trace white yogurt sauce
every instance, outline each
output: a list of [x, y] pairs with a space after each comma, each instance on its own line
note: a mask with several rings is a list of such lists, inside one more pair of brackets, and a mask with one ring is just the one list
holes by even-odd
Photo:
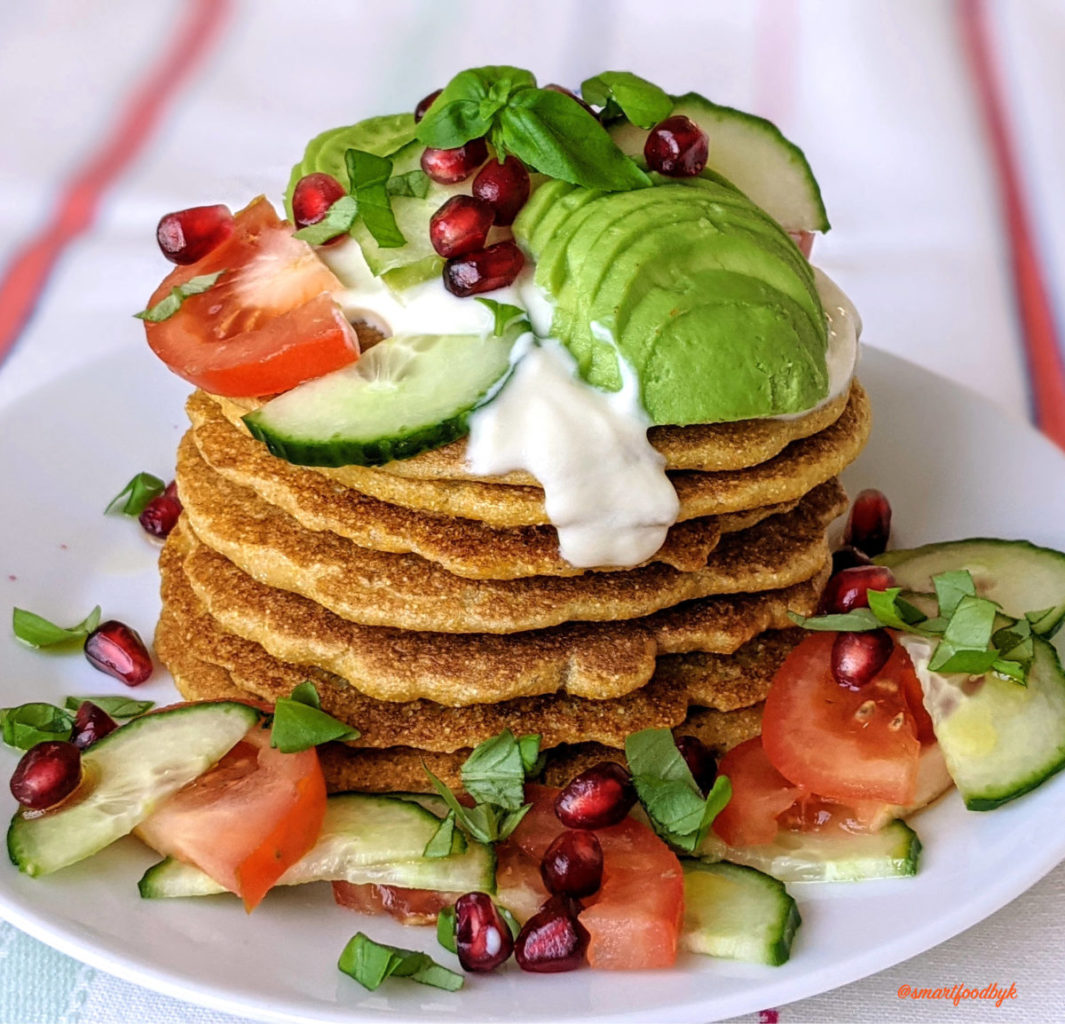
[[561, 343], [551, 338], [537, 343], [530, 333], [517, 343], [513, 374], [497, 398], [473, 415], [467, 448], [469, 468], [479, 476], [526, 470], [543, 485], [547, 515], [558, 532], [561, 556], [577, 568], [632, 566], [647, 560], [660, 548], [680, 509], [677, 495], [665, 472], [665, 460], [647, 441], [648, 420], [640, 404], [638, 381], [622, 361], [623, 389], [612, 394], [590, 387], [577, 376], [575, 360]]

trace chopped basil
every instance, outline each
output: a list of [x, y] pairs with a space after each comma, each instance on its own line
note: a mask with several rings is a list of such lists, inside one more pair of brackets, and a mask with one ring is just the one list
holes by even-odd
[[105, 514], [112, 512], [120, 502], [124, 502], [118, 511], [130, 516], [139, 516], [151, 500], [164, 493], [166, 486], [163, 480], [147, 472], [141, 472], [132, 478], [126, 485], [108, 504], [104, 510]]
[[211, 288], [226, 271], [221, 270], [216, 273], [194, 277], [182, 284], [174, 287], [169, 294], [153, 306], [133, 315], [143, 320], [155, 323], [164, 321], [170, 318], [177, 312], [188, 297], [201, 294]]
[[522, 308], [511, 304], [504, 303], [491, 299], [477, 297], [476, 301], [482, 304], [493, 313], [494, 319], [493, 335], [497, 337], [503, 336], [512, 324], [524, 331], [531, 330], [531, 326]]
[[[489, 803], [481, 803], [469, 808], [461, 805], [450, 789], [425, 766], [423, 765], [434, 787], [453, 813], [458, 824], [476, 841], [487, 844], [498, 842], [508, 838], [532, 806], [527, 804], [515, 810], [508, 810]], [[435, 833], [426, 847], [433, 845], [436, 837]], [[446, 819], [441, 824], [441, 828], [445, 827]]]
[[639, 127], [649, 129], [668, 116], [673, 110], [673, 101], [660, 87], [630, 72], [624, 71], [605, 71], [584, 81], [581, 86], [581, 95], [589, 103], [608, 108], [605, 112], [605, 120], [613, 120], [619, 111], [633, 124]]
[[360, 150], [348, 149], [345, 156], [351, 188], [357, 204], [358, 214], [380, 248], [397, 248], [406, 245], [406, 239], [396, 223], [387, 186], [392, 170], [392, 160]]
[[82, 640], [98, 626], [101, 618], [101, 608], [97, 605], [83, 621], [69, 628], [62, 628], [36, 614], [20, 608], [13, 608], [12, 626], [15, 636], [23, 642], [35, 648], [47, 647]]
[[647, 729], [628, 736], [625, 746], [626, 756], [637, 794], [657, 834], [673, 845], [691, 854], [700, 846], [714, 819], [731, 798], [731, 784], [726, 776], [718, 776], [709, 794], [704, 798], [675, 742], [669, 729]]
[[281, 698], [276, 701], [271, 732], [271, 745], [285, 753], [299, 752], [331, 741], [356, 739], [362, 734], [321, 710], [319, 696], [313, 683], [308, 680], [299, 684], [288, 698]]
[[496, 736], [479, 744], [471, 753], [461, 768], [461, 777], [465, 791], [477, 802], [494, 804], [507, 811], [518, 810], [524, 803], [524, 787], [527, 771], [535, 765], [539, 751], [539, 736], [523, 737], [527, 747], [524, 752], [518, 740], [508, 728]]
[[418, 983], [455, 992], [463, 987], [463, 976], [438, 964], [426, 954], [375, 942], [360, 931], [347, 944], [338, 961], [338, 968], [370, 991], [375, 991], [388, 977], [405, 978]]
[[947, 618], [952, 616], [964, 596], [976, 596], [975, 585], [970, 572], [965, 570], [940, 573], [932, 579], [940, 615]]
[[120, 696], [101, 695], [80, 697], [76, 696], [67, 696], [63, 704], [67, 710], [76, 712], [82, 703], [87, 701], [95, 705], [115, 719], [126, 719], [139, 716], [154, 707], [155, 702], [146, 700], [136, 700]]
[[306, 226], [295, 232], [294, 237], [311, 245], [321, 245], [350, 230], [358, 214], [358, 204], [355, 196], [345, 195], [336, 200], [329, 208], [324, 216], [320, 221]]
[[0, 710], [0, 727], [5, 744], [26, 751], [40, 742], [70, 740], [73, 729], [73, 717], [64, 710], [47, 703], [29, 703]]
[[418, 167], [408, 172], [390, 177], [386, 185], [388, 194], [395, 197], [425, 198], [430, 188], [430, 180], [427, 174]]
[[423, 857], [434, 859], [446, 858], [457, 852], [462, 852], [460, 848], [466, 848], [461, 832], [456, 830], [456, 817], [454, 811], [449, 811], [448, 815], [443, 819], [435, 832], [423, 850]]
[[1065, 621], [1065, 602], [1054, 607], [1026, 613], [1025, 618], [1030, 622], [1032, 630], [1036, 635], [1049, 639], [1055, 635]]

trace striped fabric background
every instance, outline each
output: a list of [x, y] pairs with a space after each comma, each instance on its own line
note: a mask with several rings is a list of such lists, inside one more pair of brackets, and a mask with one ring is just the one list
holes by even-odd
[[[142, 344], [140, 326], [131, 319], [165, 269], [155, 249], [153, 226], [162, 212], [213, 200], [239, 205], [258, 191], [277, 197], [306, 139], [324, 127], [412, 104], [461, 66], [506, 62], [534, 68], [541, 79], [572, 83], [603, 67], [629, 67], [677, 92], [691, 87], [773, 118], [806, 149], [822, 184], [834, 229], [815, 249], [815, 259], [847, 288], [864, 314], [867, 341], [965, 384], [1033, 423], [1065, 449], [1065, 194], [1059, 179], [1065, 160], [1065, 5], [1059, 0], [708, 0], [698, 2], [579, 0], [499, 3], [486, 0], [302, 0], [116, 0], [94, 5], [70, 0], [13, 0], [0, 6], [0, 406], [103, 354]], [[1045, 952], [1060, 948], [1065, 876], [1061, 867], [1025, 896], [980, 926], [911, 962], [841, 990], [745, 1019], [772, 1022], [940, 1020], [956, 1011], [973, 1020], [1045, 1021], [1065, 1007], [1065, 980]], [[69, 960], [4, 925], [0, 931], [0, 1024], [220, 1021], [234, 1019], [154, 995]], [[1008, 1006], [955, 1008], [898, 1002], [900, 983], [933, 984], [944, 977], [990, 978], [1016, 980], [1022, 998]]]

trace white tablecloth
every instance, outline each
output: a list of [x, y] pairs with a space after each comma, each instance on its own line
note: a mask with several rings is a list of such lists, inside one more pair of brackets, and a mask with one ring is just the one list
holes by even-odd
[[[154, 246], [153, 225], [164, 211], [219, 200], [236, 207], [260, 191], [277, 198], [306, 140], [320, 129], [384, 111], [407, 108], [463, 66], [503, 62], [533, 68], [541, 80], [573, 84], [602, 68], [630, 68], [677, 92], [693, 88], [721, 101], [771, 116], [804, 147], [819, 177], [834, 227], [814, 256], [854, 297], [866, 321], [866, 340], [983, 392], [1015, 416], [1033, 416], [1065, 442], [1029, 371], [1031, 350], [1043, 357], [1043, 392], [1055, 371], [1055, 327], [1065, 323], [1065, 195], [1058, 170], [1065, 165], [1065, 5], [1059, 0], [984, 0], [984, 4], [905, 0], [688, 0], [451, 1], [108, 0], [7, 0], [0, 16], [0, 405], [114, 349], [142, 344], [141, 326], [131, 319], [166, 269]], [[1015, 903], [939, 948], [854, 985], [744, 1020], [781, 1021], [1045, 1021], [1065, 1018], [1065, 979], [1060, 968], [1065, 869], [1059, 868]], [[69, 960], [4, 925], [0, 933], [0, 1024], [194, 1021], [213, 1024], [232, 1018], [157, 996]], [[1026, 272], [1028, 321], [1020, 319], [1002, 182], [985, 124], [988, 65], [1007, 131], [1036, 264]], [[949, 984], [1016, 986], [1017, 998], [997, 1007], [899, 1000], [898, 988]], [[1032, 284], [1047, 285], [1049, 326], [1035, 330]], [[983, 73], [971, 59], [973, 31], [988, 44]]]

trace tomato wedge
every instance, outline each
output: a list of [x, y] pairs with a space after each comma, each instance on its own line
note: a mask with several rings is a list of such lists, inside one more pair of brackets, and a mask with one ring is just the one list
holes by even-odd
[[343, 287], [310, 245], [293, 237], [293, 225], [280, 221], [269, 202], [262, 196], [236, 215], [234, 234], [196, 263], [178, 267], [165, 278], [150, 300], [150, 307], [190, 279], [223, 271], [221, 278], [205, 292], [187, 298], [170, 319], [145, 325], [149, 345], [171, 370], [191, 383], [211, 393], [233, 397], [270, 396], [354, 362], [360, 353], [357, 335], [331, 296]]
[[787, 780], [826, 799], [847, 803], [855, 801], [881, 801], [906, 806], [914, 801], [921, 747], [918, 723], [911, 705], [912, 695], [921, 691], [907, 652], [898, 644], [878, 675], [856, 692], [840, 686], [832, 676], [830, 659], [835, 633], [812, 633], [793, 650], [775, 676], [763, 710], [762, 741], [768, 760]]
[[326, 807], [325, 781], [314, 749], [288, 755], [270, 747], [268, 726], [256, 726], [217, 765], [169, 798], [136, 830], [139, 837], [158, 852], [195, 865], [242, 899], [249, 913], [284, 872], [311, 848], [319, 835]]
[[460, 893], [431, 890], [410, 889], [380, 884], [355, 884], [344, 881], [334, 881], [332, 885], [335, 902], [339, 905], [366, 914], [388, 914], [401, 923], [408, 925], [422, 925], [434, 923], [442, 909], [454, 904]]
[[779, 830], [778, 816], [792, 807], [805, 791], [787, 780], [771, 763], [765, 752], [760, 737], [754, 737], [727, 751], [719, 765], [719, 774], [727, 776], [733, 789], [729, 802], [714, 820], [712, 830], [731, 846], [748, 846], [771, 842]]

